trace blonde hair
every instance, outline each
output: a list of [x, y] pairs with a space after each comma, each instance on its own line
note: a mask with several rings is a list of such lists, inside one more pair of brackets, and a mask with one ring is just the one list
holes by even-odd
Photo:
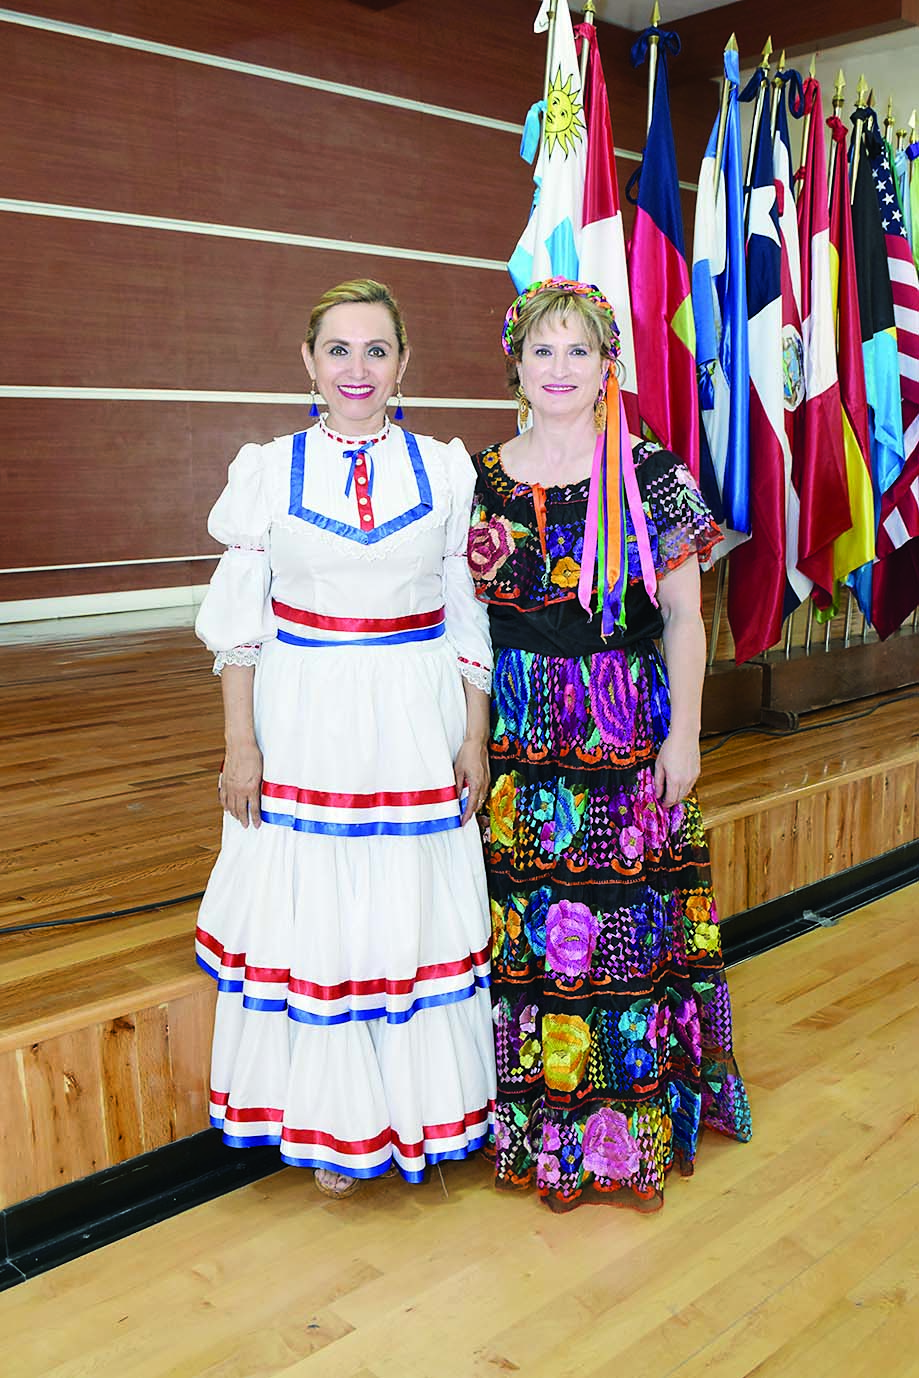
[[585, 329], [588, 341], [605, 359], [615, 360], [619, 347], [611, 339], [611, 317], [609, 311], [583, 295], [577, 295], [563, 287], [547, 286], [522, 303], [513, 328], [510, 353], [507, 358], [508, 381], [513, 388], [519, 381], [518, 364], [522, 358], [523, 347], [528, 334], [553, 317], [561, 322], [575, 315]]
[[314, 350], [320, 324], [324, 316], [333, 307], [345, 303], [380, 304], [387, 309], [393, 324], [400, 355], [404, 353], [408, 342], [404, 320], [398, 304], [388, 286], [370, 279], [356, 279], [341, 283], [323, 293], [312, 309], [306, 332], [305, 341], [310, 351]]

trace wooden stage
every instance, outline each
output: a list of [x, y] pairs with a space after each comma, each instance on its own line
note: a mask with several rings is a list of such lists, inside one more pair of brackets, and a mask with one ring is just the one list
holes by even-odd
[[[220, 695], [207, 655], [186, 629], [3, 647], [0, 692], [4, 729], [0, 755], [4, 852], [0, 869], [0, 1094], [6, 1145], [0, 1164], [0, 1209], [196, 1132], [207, 1125], [207, 1063], [214, 986], [193, 964], [194, 898], [204, 885], [219, 841], [216, 777], [221, 754]], [[705, 739], [701, 789], [722, 919], [919, 838], [919, 699], [914, 691], [809, 716], [800, 732], [785, 738], [743, 734], [719, 746], [718, 738]], [[168, 907], [87, 924], [14, 933], [11, 928], [176, 901]]]
[[64, 1265], [0, 1295], [5, 1378], [437, 1378], [611, 1378], [916, 1378], [919, 1325], [919, 1131], [915, 1090], [919, 1066], [919, 969], [915, 917], [919, 885], [736, 967], [731, 972], [738, 1054], [752, 1103], [754, 1138], [745, 1146], [706, 1134], [692, 1179], [672, 1178], [659, 1214], [586, 1208], [557, 1217], [530, 1196], [494, 1192], [483, 1161], [444, 1165], [445, 1196], [436, 1174], [421, 1187], [381, 1180], [340, 1204], [319, 1196], [308, 1172], [291, 1168]]

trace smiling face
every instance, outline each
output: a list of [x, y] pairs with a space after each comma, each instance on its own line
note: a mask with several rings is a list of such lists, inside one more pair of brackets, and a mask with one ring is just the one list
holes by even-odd
[[399, 385], [409, 358], [408, 348], [400, 355], [392, 317], [382, 303], [344, 302], [329, 308], [321, 318], [313, 349], [304, 343], [302, 350], [305, 365], [327, 405], [329, 426], [347, 436], [365, 436], [382, 427], [387, 402]]
[[574, 422], [591, 413], [608, 373], [609, 363], [590, 339], [581, 318], [573, 312], [565, 316], [551, 315], [534, 325], [524, 340], [518, 366], [520, 384], [529, 401], [536, 421], [567, 420]]

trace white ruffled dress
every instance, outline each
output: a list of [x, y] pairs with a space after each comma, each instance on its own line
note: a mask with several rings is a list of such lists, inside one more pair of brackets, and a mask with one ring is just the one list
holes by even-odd
[[462, 675], [487, 691], [492, 663], [486, 611], [475, 599], [465, 555], [475, 472], [460, 441], [447, 445], [393, 427], [367, 449], [315, 425], [307, 432], [241, 448], [209, 520], [209, 532], [226, 546], [197, 618], [196, 632], [223, 664], [254, 664], [255, 731], [263, 754], [262, 827], [246, 829], [224, 814], [222, 846], [199, 911], [197, 960], [218, 982], [211, 1083], [211, 1119], [231, 1146], [279, 1145], [285, 1162], [367, 1178], [384, 1173], [394, 1161], [407, 1180], [421, 1180], [426, 1164], [467, 1155], [485, 1141], [494, 1104], [495, 1076], [489, 985], [490, 920], [479, 833], [474, 820], [462, 828], [452, 766], [466, 729]]

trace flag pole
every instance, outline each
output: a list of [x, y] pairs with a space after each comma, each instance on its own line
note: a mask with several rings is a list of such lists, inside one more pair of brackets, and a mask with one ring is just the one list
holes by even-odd
[[780, 55], [776, 70], [776, 74], [772, 82], [772, 87], [770, 107], [770, 132], [774, 140], [777, 125], [778, 111], [782, 95], [783, 84], [780, 74], [785, 71], [786, 53], [783, 48]]
[[[846, 83], [844, 73], [840, 67], [835, 81], [832, 108], [834, 118], [840, 119], [844, 103], [844, 94]], [[837, 150], [838, 146], [834, 137], [831, 142], [828, 176], [828, 196], [833, 183]]]
[[886, 142], [892, 144], [895, 133], [895, 120], [893, 110], [893, 101], [892, 96], [889, 96], [884, 124], [884, 135]]
[[[582, 102], [583, 104], [587, 64], [589, 53], [589, 45], [586, 40], [582, 40], [582, 47], [580, 57], [580, 76], [582, 92]], [[596, 22], [595, 18], [596, 8], [595, 0], [586, 0], [582, 14], [582, 23], [596, 28]]]
[[[551, 80], [551, 69], [557, 20], [557, 9], [558, 3], [565, 3], [567, 0], [550, 0], [548, 15], [547, 46], [544, 78], [543, 105], [546, 106]], [[546, 115], [544, 110], [540, 131], [540, 141], [536, 159], [537, 163], [545, 138]]]
[[[659, 37], [653, 34], [649, 40], [649, 67], [646, 133], [650, 130], [651, 119], [652, 119], [658, 57]], [[661, 13], [658, 0], [654, 0], [650, 22], [652, 27], [659, 28], [661, 21]]]
[[[716, 191], [720, 184], [719, 177], [726, 133], [726, 126], [731, 84], [725, 74], [722, 83], [722, 88], [715, 162]], [[730, 51], [737, 52], [738, 48], [736, 34], [732, 33], [725, 47], [725, 53]]]
[[[858, 121], [855, 126], [852, 165], [852, 176], [850, 198], [853, 205], [859, 164], [862, 140], [863, 121]], [[859, 79], [856, 96], [856, 109], [865, 109], [868, 99], [868, 89], [863, 73]]]
[[[799, 197], [803, 186], [803, 174], [805, 170], [812, 115], [812, 111], [807, 111], [804, 118], [802, 134], [801, 152], [799, 162], [799, 172], [798, 193]], [[811, 58], [809, 69], [809, 75], [812, 80], [816, 78], [816, 53]]]
[[[745, 179], [745, 229], [749, 205], [749, 191], [751, 186], [756, 147], [766, 91], [767, 81], [763, 80], [759, 88], [754, 109], [752, 128]], [[770, 35], [764, 46], [759, 67], [768, 77], [769, 67], [769, 60], [772, 50], [772, 40]]]

